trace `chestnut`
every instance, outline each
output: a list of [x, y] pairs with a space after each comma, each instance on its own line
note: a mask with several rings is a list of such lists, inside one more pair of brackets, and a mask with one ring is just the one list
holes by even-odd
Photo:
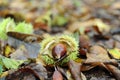
[[59, 43], [55, 45], [52, 50], [52, 55], [55, 59], [59, 59], [64, 56], [66, 55], [67, 51], [67, 49], [65, 45], [61, 43]]

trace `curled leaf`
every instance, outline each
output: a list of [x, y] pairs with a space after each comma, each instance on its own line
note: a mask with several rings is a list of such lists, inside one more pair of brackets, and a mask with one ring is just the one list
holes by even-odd
[[9, 72], [9, 75], [7, 75], [6, 80], [17, 80], [15, 79], [20, 80], [18, 79], [26, 80], [30, 80], [28, 79], [33, 80], [43, 80], [47, 79], [47, 72], [45, 68], [40, 64], [31, 64], [28, 66], [26, 66], [15, 71]]

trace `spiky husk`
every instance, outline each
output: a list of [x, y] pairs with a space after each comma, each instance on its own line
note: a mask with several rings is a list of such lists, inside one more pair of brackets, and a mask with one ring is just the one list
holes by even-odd
[[75, 52], [72, 52], [68, 55], [70, 56], [68, 56], [64, 59], [62, 60], [60, 65], [63, 65], [71, 60], [76, 60], [78, 57], [78, 51], [73, 51]]
[[[74, 60], [78, 58], [78, 42], [72, 37], [67, 35], [63, 35], [61, 36], [49, 37], [45, 39], [41, 42], [41, 52], [40, 52], [42, 56], [43, 53], [44, 56], [42, 58], [46, 64], [53, 64], [57, 61], [54, 61], [52, 55], [52, 51], [51, 53], [53, 46], [54, 48], [54, 45], [58, 43], [62, 43], [66, 45], [67, 47], [67, 54], [68, 56], [60, 62], [60, 66], [62, 64], [64, 64], [70, 60]], [[46, 54], [48, 55], [45, 55]]]
[[23, 22], [21, 22], [17, 24], [15, 28], [15, 31], [18, 32], [29, 34], [32, 34], [33, 32], [33, 26], [31, 24]]
[[44, 55], [42, 56], [41, 56], [44, 62], [48, 65], [54, 64], [55, 63], [54, 60], [49, 57], [49, 56]]
[[23, 22], [21, 22], [16, 25], [13, 19], [9, 18], [5, 18], [7, 19], [3, 19], [3, 20], [0, 24], [0, 39], [5, 40], [9, 37], [7, 37], [7, 32], [11, 31], [15, 32], [19, 32], [23, 33], [32, 34], [33, 32], [33, 26], [31, 24]]
[[7, 34], [5, 34], [9, 31], [14, 31], [15, 24], [13, 19], [9, 18], [5, 19], [3, 19], [3, 20], [0, 24], [0, 39], [4, 40], [7, 39]]

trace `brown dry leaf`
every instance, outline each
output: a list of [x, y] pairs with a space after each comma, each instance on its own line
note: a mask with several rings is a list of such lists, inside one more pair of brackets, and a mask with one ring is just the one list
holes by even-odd
[[72, 77], [71, 72], [70, 74], [70, 70], [67, 70], [66, 72], [66, 76], [68, 80], [73, 80]]
[[24, 45], [22, 45], [17, 49], [16, 50], [16, 51], [11, 54], [10, 53], [10, 58], [18, 60], [27, 60], [29, 57], [28, 51], [26, 49]]
[[[91, 63], [94, 67], [97, 66], [102, 66], [103, 67], [114, 75], [117, 80], [119, 80], [120, 78], [118, 75], [120, 75], [120, 72], [118, 68], [110, 64], [110, 63], [114, 63], [112, 64], [116, 63], [114, 64], [117, 65], [117, 63], [114, 59], [110, 59], [110, 57], [109, 57], [107, 52], [103, 47], [96, 45], [94, 47], [93, 45], [90, 49], [90, 53], [87, 54], [87, 59], [85, 63]], [[84, 66], [83, 70], [85, 68]]]
[[68, 29], [70, 32], [74, 32], [79, 30], [81, 27], [85, 27], [85, 29], [91, 27], [97, 26], [101, 32], [105, 31], [103, 32], [109, 32], [110, 29], [110, 25], [109, 25], [105, 23], [100, 19], [95, 18], [97, 19], [92, 19], [87, 21], [81, 22], [74, 22], [70, 24]]
[[77, 63], [72, 60], [70, 60], [69, 63], [69, 68], [73, 78], [76, 80], [82, 80], [81, 73], [81, 63]]
[[0, 15], [5, 18], [9, 17], [14, 19], [16, 23], [17, 22], [20, 22], [25, 20], [25, 16], [21, 13], [14, 11], [6, 10], [2, 10], [1, 12], [0, 10]]
[[40, 42], [44, 39], [42, 38], [44, 37], [33, 34], [28, 34], [16, 32], [9, 32], [6, 34], [10, 37], [12, 37], [19, 40], [29, 43], [38, 42]]
[[76, 32], [74, 31], [79, 30], [79, 28], [83, 27], [87, 28], [91, 26], [93, 23], [93, 21], [91, 20], [83, 22], [77, 22], [79, 21], [71, 23], [69, 26], [68, 30], [71, 32]]
[[50, 31], [50, 27], [46, 24], [41, 22], [35, 22], [33, 25], [35, 30], [41, 30]]
[[86, 71], [90, 70], [96, 66], [90, 65], [82, 65], [81, 67], [81, 71]]
[[110, 60], [110, 56], [109, 58], [107, 51], [102, 47], [97, 45], [93, 46], [92, 46], [89, 51], [91, 52], [87, 54], [87, 58], [86, 62], [94, 62], [98, 61], [99, 62], [103, 62], [109, 60]]
[[15, 57], [19, 59], [24, 58], [24, 59], [29, 58], [37, 58], [37, 57], [39, 53], [40, 46], [39, 43], [42, 39], [43, 38], [37, 35], [30, 34], [26, 34], [15, 32], [9, 32], [6, 34], [10, 37], [8, 39], [8, 43], [11, 47], [12, 46], [17, 49], [18, 49], [15, 53], [11, 55], [12, 58], [16, 58]]
[[[110, 64], [117, 65], [117, 61], [113, 59], [109, 59], [111, 58], [109, 57], [107, 52], [103, 47], [96, 45], [94, 47], [93, 45], [90, 49], [90, 53], [87, 53], [87, 60], [83, 63], [87, 64], [91, 64], [89, 65], [95, 66], [93, 68], [96, 66], [101, 66], [107, 69], [105, 65], [103, 64]], [[82, 68], [85, 70], [88, 70], [84, 68]], [[91, 66], [90, 69], [92, 68]], [[89, 66], [88, 65], [88, 67], [89, 67]]]
[[36, 63], [32, 64], [28, 65], [30, 66], [26, 66], [15, 71], [9, 71], [9, 73], [6, 78], [6, 80], [22, 80], [20, 79], [25, 80], [44, 80], [48, 78], [46, 69], [44, 68], [45, 67], [40, 64], [34, 64]]
[[112, 65], [108, 64], [106, 64], [106, 66], [111, 73], [115, 76], [116, 80], [120, 80], [120, 69], [119, 69], [116, 67]]
[[90, 45], [89, 37], [86, 35], [80, 35], [79, 40], [79, 44], [80, 48], [83, 48], [88, 49]]
[[34, 63], [30, 65], [31, 68], [36, 71], [36, 72], [39, 76], [40, 80], [44, 79], [43, 78], [47, 79], [48, 77], [48, 73], [45, 67], [40, 63], [35, 63], [34, 65]]
[[[26, 56], [28, 58], [33, 58], [31, 59], [36, 58], [37, 58], [37, 57], [39, 53], [40, 46], [37, 42], [37, 44], [31, 43], [26, 43], [24, 42], [11, 37], [10, 39], [9, 37], [8, 43], [11, 44], [9, 45], [14, 47], [19, 50], [15, 51], [15, 53], [10, 55], [13, 57], [15, 57], [20, 59], [20, 57], [21, 59], [24, 54], [24, 57]], [[21, 53], [20, 54], [20, 52], [21, 52]], [[24, 58], [24, 59], [25, 59], [25, 58]]]
[[59, 71], [55, 69], [54, 74], [53, 72], [52, 80], [63, 80], [63, 76], [62, 75]]

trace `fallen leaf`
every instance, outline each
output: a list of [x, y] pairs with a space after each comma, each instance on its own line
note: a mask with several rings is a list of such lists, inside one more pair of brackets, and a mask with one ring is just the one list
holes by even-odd
[[17, 49], [11, 54], [10, 53], [10, 58], [17, 60], [26, 60], [30, 58], [30, 56], [27, 50], [24, 45], [22, 45]]
[[1, 65], [0, 69], [1, 75], [5, 69], [19, 69], [17, 68], [26, 61], [23, 60], [16, 60], [4, 57], [5, 56], [0, 56], [0, 67]]
[[55, 70], [52, 77], [52, 80], [63, 80], [63, 76], [61, 74], [58, 70]]
[[111, 73], [115, 76], [116, 80], [120, 80], [120, 70], [116, 67], [112, 65], [106, 64], [106, 66]]
[[4, 51], [3, 55], [7, 57], [9, 57], [11, 53], [12, 53], [16, 50], [15, 49], [11, 47], [11, 46], [7, 44], [7, 45], [4, 46]]
[[23, 62], [24, 64], [24, 60], [16, 60], [3, 57], [1, 57], [3, 65], [6, 67], [4, 68], [11, 69], [17, 69]]
[[109, 49], [109, 53], [112, 57], [116, 59], [120, 59], [120, 50], [117, 48], [113, 48], [115, 49]]
[[83, 48], [88, 49], [90, 45], [90, 41], [88, 36], [84, 35], [80, 35], [79, 40], [79, 44], [80, 48]]
[[[29, 58], [36, 58], [38, 55], [39, 54], [39, 50], [40, 50], [40, 44], [36, 42], [33, 42], [33, 43], [30, 42], [30, 43], [26, 41], [26, 42], [25, 41], [22, 41], [19, 38], [18, 39], [13, 37], [10, 37], [8, 38], [8, 44], [13, 47], [16, 48], [16, 49], [19, 48], [20, 46], [24, 46], [23, 51], [25, 48], [27, 51]], [[32, 39], [32, 38], [29, 38]], [[35, 37], [35, 38], [37, 38]], [[26, 40], [26, 39], [25, 39]], [[28, 39], [29, 40], [29, 39]], [[36, 40], [36, 39], [35, 39]]]
[[26, 80], [44, 80], [48, 78], [46, 69], [40, 64], [36, 64], [34, 63], [27, 66], [23, 66], [25, 67], [19, 69], [15, 71], [9, 72], [9, 75], [7, 75], [6, 80], [20, 80], [18, 79]]
[[108, 60], [110, 60], [110, 57], [108, 55], [107, 50], [100, 46], [96, 45], [94, 47], [93, 45], [90, 49], [88, 55], [87, 53], [87, 58], [86, 62], [89, 62], [94, 61], [92, 62], [97, 61], [102, 62]]
[[[83, 63], [88, 64], [93, 66], [93, 68], [97, 66], [101, 66], [105, 68], [106, 70], [106, 66], [103, 64], [109, 64], [118, 65], [117, 61], [113, 59], [109, 59], [111, 58], [108, 56], [107, 50], [100, 46], [96, 45], [91, 47], [89, 52], [91, 53], [87, 53], [87, 60]], [[91, 69], [91, 68], [90, 67], [90, 69]]]
[[81, 73], [81, 63], [77, 63], [72, 60], [70, 60], [69, 63], [69, 68], [73, 78], [76, 80], [82, 80]]

